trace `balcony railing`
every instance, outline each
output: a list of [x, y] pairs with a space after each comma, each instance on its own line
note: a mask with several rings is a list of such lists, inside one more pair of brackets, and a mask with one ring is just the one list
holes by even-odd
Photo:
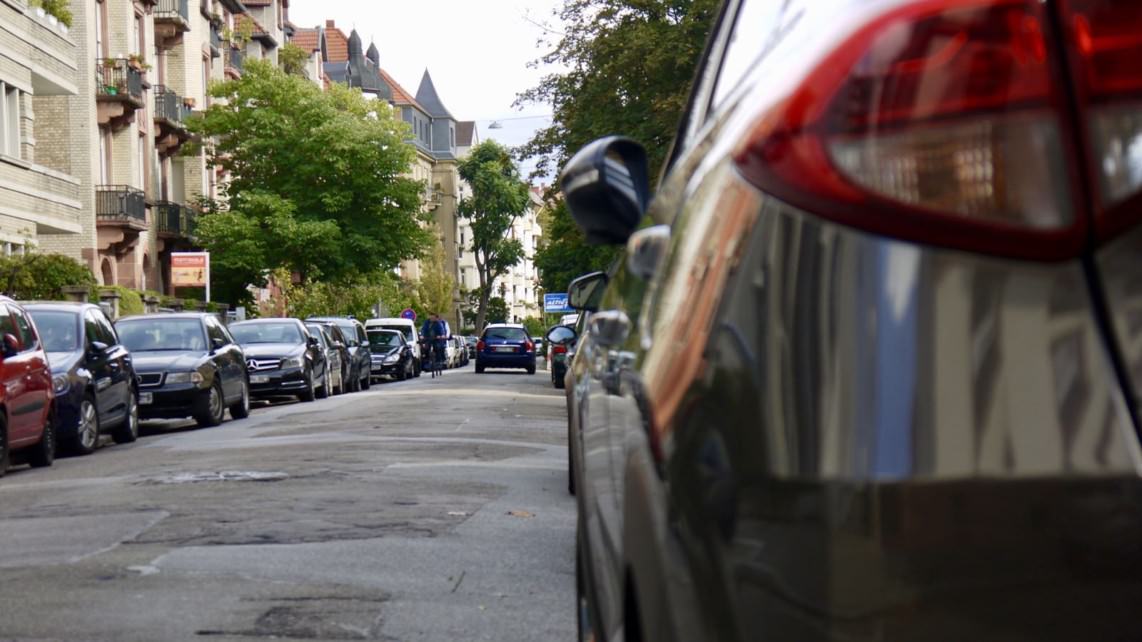
[[145, 225], [146, 221], [146, 205], [145, 194], [142, 190], [126, 185], [101, 185], [96, 187], [96, 215], [98, 220], [103, 221], [124, 222]]
[[210, 22], [210, 45], [212, 58], [216, 58], [221, 55], [222, 47], [222, 39], [221, 26], [214, 22]]
[[226, 66], [236, 71], [240, 72], [242, 71], [245, 53], [242, 49], [231, 45], [227, 51], [226, 62]]
[[96, 78], [97, 94], [101, 97], [128, 99], [141, 102], [143, 98], [143, 89], [144, 83], [143, 72], [130, 65], [129, 59], [98, 59], [96, 67]]
[[181, 21], [185, 23], [189, 23], [189, 13], [188, 0], [158, 0], [157, 4], [154, 11], [154, 17], [155, 21], [165, 20], [174, 21]]
[[155, 119], [168, 122], [173, 125], [180, 125], [184, 123], [186, 118], [191, 112], [190, 108], [185, 105], [182, 97], [164, 85], [158, 85], [154, 87], [155, 101]]
[[192, 238], [196, 227], [197, 211], [180, 203], [169, 201], [158, 201], [155, 206], [157, 228], [160, 235], [171, 237]]

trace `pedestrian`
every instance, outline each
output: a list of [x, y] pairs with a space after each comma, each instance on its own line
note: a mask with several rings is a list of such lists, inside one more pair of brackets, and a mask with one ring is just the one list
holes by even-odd
[[437, 313], [432, 312], [422, 327], [422, 332], [426, 339], [431, 354], [432, 372], [434, 377], [442, 374], [445, 356], [445, 347], [448, 336], [448, 327]]

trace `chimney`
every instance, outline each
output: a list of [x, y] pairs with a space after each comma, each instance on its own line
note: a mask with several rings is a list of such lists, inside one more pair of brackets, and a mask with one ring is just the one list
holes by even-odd
[[332, 19], [327, 19], [326, 22], [326, 28], [329, 29], [335, 29], [335, 21]]

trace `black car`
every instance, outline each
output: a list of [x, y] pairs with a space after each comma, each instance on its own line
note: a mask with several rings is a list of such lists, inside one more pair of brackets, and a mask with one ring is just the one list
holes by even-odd
[[306, 320], [307, 327], [316, 326], [323, 328], [327, 334], [332, 347], [339, 355], [338, 363], [341, 369], [340, 387], [337, 394], [342, 394], [349, 391], [351, 381], [350, 372], [353, 356], [349, 349], [348, 340], [338, 324], [328, 321], [318, 321]]
[[564, 386], [564, 377], [567, 371], [568, 353], [573, 351], [577, 336], [575, 330], [570, 326], [559, 325], [551, 328], [546, 335], [548, 343], [548, 365], [553, 386], [561, 390]]
[[309, 402], [329, 396], [331, 388], [328, 361], [317, 337], [313, 336], [300, 320], [285, 318], [263, 318], [231, 324], [229, 330], [244, 350], [252, 395], [256, 397], [295, 395], [302, 401]]
[[108, 431], [116, 443], [128, 443], [137, 440], [139, 415], [137, 385], [131, 354], [122, 346], [113, 325], [100, 307], [91, 303], [25, 303], [24, 308], [32, 317], [40, 333], [53, 375], [55, 430], [61, 447], [78, 454], [90, 454], [98, 445], [100, 435]]
[[355, 319], [347, 317], [310, 317], [305, 322], [329, 322], [334, 324], [341, 330], [348, 353], [348, 364], [346, 381], [347, 389], [351, 392], [369, 389], [371, 381], [371, 360], [365, 326]]
[[317, 339], [327, 362], [328, 377], [331, 394], [339, 395], [345, 393], [345, 372], [347, 368], [348, 352], [343, 342], [334, 339], [333, 333], [337, 331], [337, 336], [341, 336], [335, 325], [316, 322], [308, 322], [304, 325], [311, 335]]
[[193, 417], [200, 427], [215, 426], [224, 421], [224, 412], [228, 407], [234, 419], [246, 418], [249, 413], [250, 390], [243, 350], [215, 315], [205, 313], [178, 313], [137, 316], [120, 319], [115, 325], [123, 345], [131, 352], [138, 382], [140, 417], [145, 418], [176, 418]]
[[367, 330], [371, 356], [371, 371], [372, 377], [391, 376], [402, 381], [414, 376], [414, 354], [411, 346], [406, 340], [401, 332], [394, 330]]

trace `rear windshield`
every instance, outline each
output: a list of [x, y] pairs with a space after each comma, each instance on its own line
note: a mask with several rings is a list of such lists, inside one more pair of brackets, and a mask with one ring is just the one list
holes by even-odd
[[73, 312], [55, 311], [29, 311], [39, 331], [46, 352], [71, 352], [79, 349], [78, 321], [78, 314]]
[[372, 331], [368, 333], [370, 346], [376, 348], [390, 348], [399, 346], [401, 342], [400, 336], [389, 332], [380, 332]]
[[301, 331], [294, 322], [270, 323], [263, 323], [259, 322], [248, 324], [235, 324], [230, 326], [231, 333], [237, 342], [244, 345], [255, 344], [286, 343], [294, 344], [303, 342]]
[[406, 341], [411, 343], [413, 340], [413, 330], [412, 326], [388, 325], [383, 326], [379, 326], [380, 329], [393, 330], [400, 332], [404, 335]]
[[206, 339], [202, 322], [198, 319], [164, 319], [160, 317], [143, 317], [136, 320], [122, 320], [116, 324], [122, 344], [131, 352], [160, 351], [206, 351]]
[[485, 340], [491, 339], [495, 339], [515, 341], [528, 341], [528, 336], [525, 330], [521, 328], [490, 328], [485, 331], [484, 336]]

